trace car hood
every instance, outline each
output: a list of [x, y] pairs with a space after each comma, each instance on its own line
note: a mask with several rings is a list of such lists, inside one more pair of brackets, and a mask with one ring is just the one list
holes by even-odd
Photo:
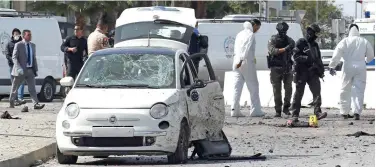
[[78, 104], [82, 108], [151, 108], [153, 104], [160, 102], [164, 103], [167, 105], [174, 103], [178, 101], [178, 91], [175, 89], [111, 89], [81, 88], [73, 88], [68, 94], [65, 100], [65, 105], [73, 102]]

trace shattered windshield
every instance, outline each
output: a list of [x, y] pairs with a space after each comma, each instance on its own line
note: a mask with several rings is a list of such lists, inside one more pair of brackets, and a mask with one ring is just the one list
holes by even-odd
[[174, 55], [152, 54], [112, 54], [108, 55], [97, 55], [88, 60], [80, 75], [75, 87], [123, 87], [127, 88], [128, 87], [163, 88], [175, 88], [175, 74]]

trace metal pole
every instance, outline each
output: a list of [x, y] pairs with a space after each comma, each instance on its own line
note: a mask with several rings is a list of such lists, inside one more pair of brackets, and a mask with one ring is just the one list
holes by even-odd
[[265, 7], [266, 5], [265, 9], [266, 7], [265, 12], [265, 17], [267, 21], [269, 17], [269, 12], [268, 8], [269, 10], [268, 5], [268, 1], [265, 1]]
[[355, 19], [357, 19], [357, 2], [355, 0]]
[[363, 13], [363, 5], [364, 1], [362, 1], [361, 6], [361, 17], [362, 19], [364, 14]]
[[175, 5], [174, 0], [171, 0], [171, 6], [174, 7]]
[[262, 7], [261, 4], [261, 0], [259, 0], [258, 4], [259, 2], [259, 13], [260, 19], [262, 15], [261, 14], [262, 9], [261, 11]]
[[319, 11], [318, 4], [318, 0], [316, 0], [316, 23], [318, 23], [318, 15]]

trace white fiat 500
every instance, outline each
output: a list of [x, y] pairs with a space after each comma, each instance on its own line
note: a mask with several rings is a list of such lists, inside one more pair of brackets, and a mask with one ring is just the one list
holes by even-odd
[[[209, 60], [206, 54], [195, 54], [190, 56], [183, 50], [158, 47], [126, 47], [124, 48], [113, 48], [97, 51], [87, 60], [75, 82], [72, 78], [65, 78], [61, 81], [61, 85], [72, 87], [65, 100], [63, 106], [58, 114], [56, 124], [57, 156], [58, 162], [62, 164], [69, 164], [76, 163], [78, 156], [93, 156], [106, 157], [110, 155], [167, 155], [169, 163], [186, 163], [188, 155], [188, 148], [198, 142], [202, 144], [199, 151], [199, 157], [205, 154], [223, 154], [223, 147], [229, 145], [222, 131], [224, 124], [225, 110], [222, 90], [216, 79]], [[208, 74], [209, 78], [199, 79], [191, 59], [198, 58], [208, 67], [200, 69]], [[214, 148], [217, 142], [226, 141], [222, 148]], [[230, 153], [228, 147], [225, 152]]]

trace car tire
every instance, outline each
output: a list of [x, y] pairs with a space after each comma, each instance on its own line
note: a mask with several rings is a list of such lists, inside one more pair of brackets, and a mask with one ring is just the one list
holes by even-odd
[[61, 153], [57, 145], [56, 150], [56, 156], [59, 164], [75, 164], [77, 162], [78, 158], [78, 156], [70, 155], [65, 155]]
[[188, 137], [189, 133], [188, 124], [186, 120], [183, 120], [180, 127], [181, 127], [180, 130], [178, 142], [176, 150], [173, 154], [167, 156], [168, 160], [168, 163], [173, 164], [183, 164], [187, 163], [188, 158], [189, 136]]
[[4, 97], [5, 96], [0, 96], [0, 102]]
[[56, 88], [54, 80], [50, 79], [51, 78], [46, 78], [44, 81], [43, 85], [42, 85], [40, 93], [38, 95], [39, 101], [44, 102], [52, 102], [54, 98], [54, 93], [55, 95]]

